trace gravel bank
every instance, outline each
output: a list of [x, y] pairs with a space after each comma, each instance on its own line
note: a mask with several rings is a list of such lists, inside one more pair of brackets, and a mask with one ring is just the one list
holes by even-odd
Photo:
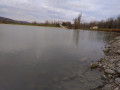
[[95, 63], [91, 63], [90, 67], [93, 68], [98, 68], [99, 71], [103, 73], [102, 80], [103, 78], [104, 82], [103, 86], [102, 86], [98, 88], [92, 89], [95, 90], [120, 90], [120, 36], [117, 37], [113, 40], [109, 42], [110, 45], [109, 46], [105, 46], [104, 51], [106, 55], [106, 56], [97, 62]]

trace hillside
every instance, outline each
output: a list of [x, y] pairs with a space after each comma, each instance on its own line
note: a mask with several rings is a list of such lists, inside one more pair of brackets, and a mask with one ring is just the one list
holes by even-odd
[[30, 22], [24, 21], [14, 20], [9, 18], [3, 17], [0, 16], [0, 22], [5, 23], [12, 23], [25, 24], [30, 24]]

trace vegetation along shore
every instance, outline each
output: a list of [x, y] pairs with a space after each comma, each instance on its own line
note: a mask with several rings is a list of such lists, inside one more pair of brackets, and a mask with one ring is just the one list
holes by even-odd
[[90, 30], [105, 31], [120, 32], [120, 16], [118, 16], [114, 18], [112, 17], [105, 20], [98, 21], [84, 22], [83, 22], [84, 20], [82, 18], [82, 14], [79, 14], [78, 17], [77, 16], [74, 20], [73, 18], [73, 23], [72, 23], [69, 21], [53, 21], [55, 20], [51, 21], [48, 21], [48, 20], [44, 22], [40, 23], [39, 23], [35, 21], [32, 22], [22, 21], [15, 20], [3, 17], [0, 17], [0, 24], [7, 24], [22, 25], [26, 25], [37, 26], [52, 27], [56, 27], [70, 29], [77, 29], [75, 30], [79, 29], [86, 30]]

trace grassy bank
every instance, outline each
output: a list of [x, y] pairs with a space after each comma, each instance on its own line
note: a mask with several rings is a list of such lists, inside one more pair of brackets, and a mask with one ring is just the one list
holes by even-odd
[[[25, 24], [11, 23], [0, 23], [1, 24], [7, 24], [18, 25], [22, 25], [35, 26], [48, 27], [62, 28], [64, 28], [59, 26], [60, 25], [54, 24], [47, 24], [49, 25], [45, 24]], [[120, 32], [120, 29], [95, 29], [85, 28], [80, 30], [91, 30], [98, 31], [102, 31], [115, 32]], [[71, 28], [66, 28], [69, 29], [73, 29]], [[75, 29], [78, 30], [80, 29]]]
[[90, 30], [99, 31], [103, 31], [116, 32], [120, 32], [120, 29], [92, 29], [86, 28], [82, 30]]
[[35, 26], [48, 27], [52, 27], [61, 28], [61, 27], [55, 24], [45, 25], [47, 24], [24, 24], [12, 23], [0, 23], [1, 24], [5, 24], [18, 25], [26, 25], [31, 26]]

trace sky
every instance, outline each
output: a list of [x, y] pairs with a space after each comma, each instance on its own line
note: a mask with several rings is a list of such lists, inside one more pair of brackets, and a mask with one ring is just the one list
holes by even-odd
[[110, 17], [115, 17], [119, 15], [120, 15], [120, 0], [0, 0], [0, 16], [11, 18], [17, 20], [33, 22], [33, 21], [42, 22], [46, 21], [47, 20], [52, 21], [56, 20], [63, 21], [71, 21], [81, 13], [82, 15], [82, 21], [84, 22], [88, 22], [93, 21], [106, 19]]

